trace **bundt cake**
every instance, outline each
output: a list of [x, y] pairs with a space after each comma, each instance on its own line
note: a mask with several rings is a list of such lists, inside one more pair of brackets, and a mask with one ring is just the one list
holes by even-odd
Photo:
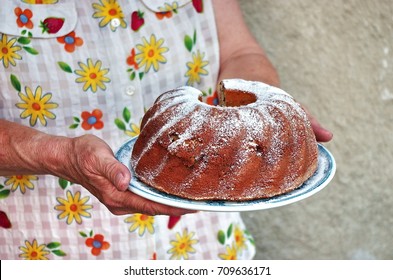
[[220, 106], [212, 106], [202, 102], [202, 93], [193, 87], [183, 87], [164, 93], [158, 97], [154, 105], [146, 113], [141, 122], [141, 133], [135, 143], [131, 158], [131, 164], [139, 180], [152, 187], [166, 193], [193, 200], [213, 200], [242, 201], [273, 197], [296, 189], [314, 173], [317, 167], [318, 152], [316, 139], [304, 110], [289, 94], [277, 88], [262, 83], [235, 79], [221, 81], [218, 87]]

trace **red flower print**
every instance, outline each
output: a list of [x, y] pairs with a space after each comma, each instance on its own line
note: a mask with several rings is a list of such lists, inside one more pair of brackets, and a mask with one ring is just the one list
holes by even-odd
[[71, 53], [74, 52], [75, 48], [83, 45], [83, 40], [80, 38], [75, 36], [75, 32], [74, 31], [64, 36], [57, 38], [57, 41], [62, 44], [65, 44], [64, 48], [67, 52]]
[[83, 120], [82, 124], [82, 128], [86, 130], [90, 130], [93, 126], [96, 129], [102, 129], [104, 125], [104, 124], [100, 119], [102, 118], [103, 114], [101, 110], [97, 109], [95, 109], [90, 113], [86, 111], [82, 112], [81, 116]]
[[127, 64], [134, 67], [135, 70], [138, 70], [138, 64], [135, 59], [135, 50], [136, 49], [132, 48], [131, 53], [130, 57], [129, 55], [127, 59]]
[[171, 18], [173, 14], [172, 11], [165, 11], [161, 12], [156, 12], [155, 14], [157, 18], [157, 19], [161, 20], [165, 18]]
[[101, 254], [101, 250], [105, 250], [109, 248], [110, 246], [110, 244], [108, 242], [104, 241], [104, 236], [100, 234], [96, 234], [93, 238], [90, 237], [86, 239], [85, 243], [88, 247], [92, 247], [91, 251], [92, 255], [97, 256]]
[[33, 15], [32, 11], [29, 9], [22, 10], [20, 7], [18, 7], [14, 9], [14, 12], [17, 17], [16, 24], [17, 22], [18, 27], [25, 27], [29, 29], [32, 29], [33, 27], [34, 26], [32, 21], [30, 20]]
[[208, 97], [206, 101], [207, 104], [216, 106], [217, 104], [218, 106], [218, 96], [217, 92], [214, 92], [214, 94]]

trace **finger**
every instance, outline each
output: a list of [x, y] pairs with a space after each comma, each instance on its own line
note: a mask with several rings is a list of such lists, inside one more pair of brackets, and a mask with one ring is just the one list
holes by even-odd
[[303, 110], [305, 111], [308, 118], [310, 120], [311, 126], [315, 135], [317, 141], [320, 142], [329, 142], [333, 137], [333, 133], [330, 131], [321, 126], [321, 125], [317, 120], [309, 111], [306, 107], [302, 106]]
[[193, 210], [192, 210], [174, 207], [165, 205], [148, 200], [139, 196], [136, 196], [136, 200], [140, 200], [143, 205], [140, 208], [142, 213], [148, 214], [151, 215], [160, 215], [177, 216], [181, 216], [187, 214], [194, 213], [197, 211]]
[[119, 193], [116, 196], [111, 198], [115, 199], [119, 199], [121, 200], [116, 202], [119, 207], [111, 212], [116, 215], [121, 215], [133, 213], [139, 213], [148, 215], [152, 216], [157, 215], [168, 215], [179, 216], [191, 213], [195, 213], [197, 211], [186, 209], [178, 208], [161, 204], [147, 199], [135, 194], [130, 191]]
[[333, 137], [333, 136], [332, 132], [322, 127], [319, 123], [315, 118], [311, 117], [310, 119], [312, 128], [316, 137], [316, 140], [319, 142], [329, 142]]

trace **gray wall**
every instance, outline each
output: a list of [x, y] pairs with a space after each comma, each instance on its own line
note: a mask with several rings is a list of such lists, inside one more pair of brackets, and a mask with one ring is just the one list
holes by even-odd
[[274, 209], [242, 213], [246, 223], [253, 234], [258, 248], [256, 259], [393, 259], [393, 89], [393, 4], [391, 0], [362, 1], [318, 0], [239, 0], [248, 24], [257, 39], [265, 49], [280, 74], [282, 87], [307, 107], [325, 126], [333, 131], [335, 140], [325, 145], [333, 154], [337, 163], [337, 172], [331, 183], [319, 193], [300, 202]]

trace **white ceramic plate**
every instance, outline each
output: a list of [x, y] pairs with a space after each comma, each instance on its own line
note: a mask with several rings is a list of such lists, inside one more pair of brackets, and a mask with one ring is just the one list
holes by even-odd
[[318, 158], [318, 167], [315, 173], [303, 184], [295, 190], [285, 194], [266, 199], [260, 199], [242, 202], [214, 201], [195, 201], [182, 198], [164, 193], [146, 185], [137, 179], [133, 169], [130, 164], [130, 160], [133, 146], [137, 138], [136, 136], [122, 145], [115, 155], [117, 159], [129, 168], [132, 174], [132, 179], [129, 186], [131, 191], [143, 197], [156, 202], [176, 207], [187, 209], [205, 211], [233, 212], [263, 210], [286, 205], [305, 199], [318, 192], [328, 185], [335, 173], [336, 169], [336, 164], [333, 156], [324, 146], [318, 144], [319, 155]]

